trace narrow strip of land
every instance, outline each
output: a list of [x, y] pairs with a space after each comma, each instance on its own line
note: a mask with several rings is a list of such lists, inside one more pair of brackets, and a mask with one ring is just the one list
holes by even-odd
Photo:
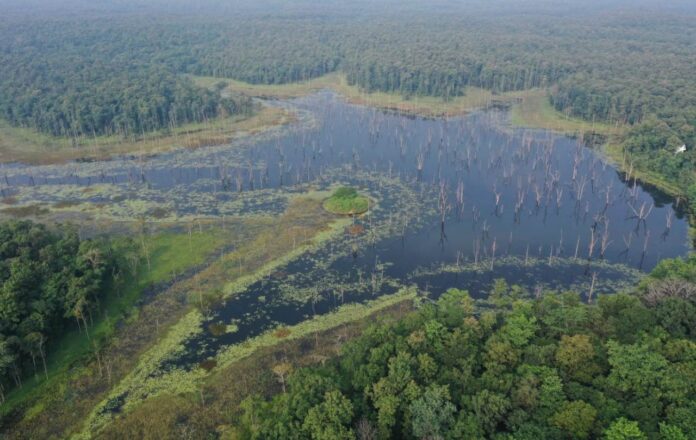
[[354, 85], [350, 85], [344, 75], [340, 73], [332, 73], [308, 81], [277, 85], [251, 84], [230, 79], [211, 77], [191, 77], [199, 86], [212, 87], [222, 82], [226, 84], [226, 88], [229, 93], [235, 93], [247, 96], [268, 99], [287, 99], [300, 97], [324, 89], [330, 89], [340, 94], [349, 102], [359, 105], [363, 105], [427, 117], [443, 117], [461, 115], [479, 109], [501, 104], [510, 104], [523, 96], [524, 92], [511, 92], [496, 94], [489, 90], [473, 87], [467, 87], [464, 94], [445, 101], [442, 97], [426, 96], [417, 96], [405, 97], [401, 94], [380, 92], [367, 92]]
[[168, 130], [157, 131], [144, 134], [131, 139], [125, 139], [119, 136], [98, 136], [93, 138], [83, 137], [76, 139], [46, 135], [27, 128], [12, 127], [6, 122], [0, 120], [0, 163], [19, 162], [29, 164], [47, 164], [62, 163], [73, 160], [103, 160], [115, 156], [132, 154], [137, 155], [150, 155], [183, 148], [195, 148], [223, 144], [240, 137], [255, 134], [271, 128], [289, 123], [294, 120], [292, 113], [277, 107], [262, 106], [255, 114], [248, 116], [221, 117], [202, 123], [187, 124]]

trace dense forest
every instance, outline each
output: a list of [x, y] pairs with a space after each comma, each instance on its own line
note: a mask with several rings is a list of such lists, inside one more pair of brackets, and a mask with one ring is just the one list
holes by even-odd
[[696, 437], [696, 364], [696, 257], [685, 260], [664, 260], [634, 293], [601, 296], [596, 304], [587, 305], [576, 293], [552, 294], [529, 300], [521, 289], [498, 280], [489, 297], [495, 308], [478, 310], [467, 292], [451, 289], [436, 302], [423, 304], [419, 311], [399, 321], [375, 326], [358, 339], [344, 346], [341, 357], [322, 366], [296, 370], [282, 381], [282, 391], [270, 399], [253, 395], [243, 403], [241, 438], [296, 438], [333, 439], [410, 438], [583, 439], [587, 438], [679, 440]]
[[21, 386], [23, 377], [30, 372], [36, 375], [46, 373], [46, 352], [66, 329], [78, 328], [89, 336], [89, 328], [108, 285], [119, 272], [118, 258], [105, 240], [80, 240], [75, 228], [63, 228], [53, 231], [42, 225], [26, 221], [0, 222], [0, 404], [4, 399], [4, 391], [13, 386]]
[[58, 21], [40, 24], [40, 32], [36, 33], [31, 29], [0, 26], [2, 41], [0, 47], [0, 115], [14, 126], [29, 127], [48, 134], [75, 138], [80, 136], [115, 135], [134, 137], [146, 132], [169, 128], [191, 122], [202, 122], [220, 115], [248, 114], [252, 108], [250, 99], [239, 97], [221, 96], [219, 90], [209, 90], [198, 87], [163, 63], [156, 62], [160, 45], [147, 43], [153, 35], [142, 23], [136, 26], [129, 22], [114, 26], [83, 23], [66, 23]]
[[[279, 7], [275, 13], [255, 12], [252, 6], [235, 15], [171, 14], [160, 17], [134, 12], [107, 19], [98, 14], [88, 20], [68, 16], [10, 19], [0, 22], [0, 115], [13, 125], [30, 127], [54, 135], [71, 136], [109, 134], [134, 135], [190, 122], [199, 122], [223, 114], [249, 113], [251, 102], [194, 86], [185, 74], [225, 77], [254, 83], [275, 84], [306, 80], [339, 70], [346, 75], [348, 82], [368, 91], [395, 92], [404, 96], [429, 95], [447, 99], [464, 94], [469, 85], [500, 92], [540, 87], [549, 89], [551, 103], [561, 112], [587, 120], [629, 125], [623, 143], [635, 168], [658, 172], [686, 195], [696, 193], [696, 95], [696, 47], [696, 30], [688, 16], [621, 10], [611, 13], [560, 14], [555, 10], [523, 14], [505, 13], [503, 9], [481, 10], [477, 3], [468, 11], [444, 1], [439, 9], [407, 8], [392, 17], [363, 4], [352, 12], [336, 4], [334, 16], [327, 9], [298, 2], [296, 9]], [[673, 154], [680, 145], [687, 145], [686, 153]]]

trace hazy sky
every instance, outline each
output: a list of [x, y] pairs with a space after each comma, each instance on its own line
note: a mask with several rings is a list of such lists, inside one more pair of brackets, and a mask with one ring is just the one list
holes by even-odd
[[334, 14], [375, 13], [400, 11], [409, 12], [447, 11], [465, 14], [487, 12], [506, 14], [535, 13], [543, 13], [556, 15], [598, 13], [619, 9], [627, 10], [648, 9], [658, 12], [681, 12], [696, 13], [696, 0], [690, 0], [347, 0], [343, 1], [331, 0], [0, 0], [1, 17], [15, 14], [30, 15], [93, 13], [173, 13], [217, 14], [224, 13], [234, 14], [247, 13], [316, 14], [327, 15]]

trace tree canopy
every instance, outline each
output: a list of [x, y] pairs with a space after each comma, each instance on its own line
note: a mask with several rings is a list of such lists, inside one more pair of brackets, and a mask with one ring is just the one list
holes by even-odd
[[92, 314], [98, 310], [100, 300], [113, 271], [117, 269], [117, 259], [105, 240], [80, 240], [75, 229], [66, 227], [53, 231], [42, 225], [24, 221], [0, 222], [0, 400], [2, 400], [2, 390], [12, 383], [20, 386], [23, 373], [33, 371], [35, 375], [46, 371], [46, 348], [65, 329], [75, 325], [86, 330], [92, 321]]
[[[693, 421], [696, 417], [696, 364], [696, 334], [680, 331], [681, 321], [687, 319], [691, 329], [696, 328], [695, 296], [686, 297], [672, 291], [669, 282], [696, 277], [696, 256], [686, 260], [668, 260], [634, 292], [600, 297], [597, 305], [584, 304], [576, 293], [547, 294], [537, 299], [512, 299], [520, 291], [498, 283], [498, 296], [509, 299], [508, 306], [476, 312], [467, 293], [452, 288], [437, 301], [398, 321], [377, 325], [343, 348], [341, 356], [323, 366], [301, 368], [289, 375], [287, 389], [268, 399], [256, 395], [246, 399], [239, 432], [242, 438], [413, 438], [425, 439], [452, 438], [536, 439], [540, 438], [679, 439], [696, 437]], [[684, 315], [665, 314], [661, 311], [673, 301], [689, 312]]]

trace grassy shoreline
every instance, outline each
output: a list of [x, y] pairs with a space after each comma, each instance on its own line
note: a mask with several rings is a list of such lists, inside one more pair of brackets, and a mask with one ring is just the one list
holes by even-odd
[[[519, 127], [548, 130], [559, 133], [572, 136], [583, 136], [589, 133], [595, 133], [606, 137], [607, 141], [602, 147], [601, 151], [610, 162], [623, 172], [627, 171], [624, 155], [624, 151], [621, 145], [621, 138], [627, 127], [602, 123], [593, 123], [576, 118], [568, 117], [554, 108], [549, 101], [545, 92], [541, 91], [526, 97], [517, 104], [512, 107], [510, 117], [511, 125]], [[681, 192], [679, 188], [656, 173], [652, 172], [634, 169], [633, 174], [638, 180], [654, 186], [672, 196], [679, 196]]]
[[[632, 176], [639, 182], [649, 185], [670, 196], [676, 199], [681, 199], [681, 204], [687, 204], [686, 208], [689, 221], [689, 236], [692, 243], [696, 248], [696, 212], [688, 208], [688, 201], [684, 192], [677, 184], [668, 180], [663, 176], [658, 173], [648, 170], [639, 169], [634, 167], [632, 170]], [[628, 167], [625, 162], [624, 151], [620, 145], [613, 143], [608, 143], [603, 146], [602, 151], [605, 156], [609, 161], [612, 164], [625, 175], [628, 171]]]
[[556, 110], [549, 101], [547, 91], [540, 89], [530, 91], [516, 104], [511, 108], [511, 122], [513, 126], [542, 129], [569, 135], [583, 135], [587, 133], [596, 133], [609, 137], [622, 135], [625, 127], [598, 122], [591, 122], [576, 118], [570, 117]]
[[286, 110], [274, 107], [263, 106], [254, 115], [219, 118], [207, 122], [187, 124], [168, 130], [163, 130], [145, 134], [136, 139], [129, 140], [116, 136], [101, 136], [94, 138], [82, 138], [75, 140], [47, 135], [25, 128], [12, 127], [6, 122], [0, 120], [0, 163], [19, 162], [40, 165], [62, 163], [73, 160], [104, 160], [114, 156], [127, 154], [148, 155], [184, 148], [196, 148], [226, 143], [235, 138], [258, 133], [273, 127], [290, 123], [294, 120], [294, 116]]
[[191, 78], [197, 85], [205, 87], [212, 87], [221, 82], [227, 83], [227, 91], [251, 97], [270, 99], [288, 99], [300, 97], [325, 89], [330, 89], [340, 94], [350, 103], [360, 105], [395, 111], [402, 113], [426, 117], [445, 117], [465, 114], [480, 109], [489, 107], [493, 105], [510, 104], [521, 98], [525, 92], [511, 92], [496, 94], [488, 90], [472, 87], [467, 88], [464, 95], [445, 101], [441, 98], [429, 96], [414, 96], [406, 99], [401, 94], [378, 92], [367, 92], [354, 85], [350, 85], [343, 74], [336, 72], [303, 82], [275, 85], [251, 84], [240, 81], [225, 78], [192, 76]]
[[[652, 171], [633, 168], [632, 175], [639, 181], [653, 186], [673, 197], [684, 197], [683, 191], [675, 184], [666, 179], [658, 173]], [[625, 164], [624, 151], [620, 145], [613, 143], [607, 143], [602, 150], [606, 157], [618, 168], [624, 172], [627, 172], [627, 165]]]
[[[175, 233], [162, 233], [146, 238], [146, 245], [150, 250], [152, 270], [143, 269], [136, 275], [131, 277], [121, 286], [112, 286], [113, 292], [108, 293], [102, 303], [102, 312], [89, 329], [90, 339], [77, 329], [65, 333], [47, 354], [48, 374], [47, 380], [42, 376], [27, 378], [22, 387], [14, 390], [8, 394], [7, 399], [0, 408], [0, 415], [7, 415], [28, 400], [38, 396], [65, 380], [71, 369], [83, 359], [93, 355], [95, 344], [98, 348], [109, 340], [116, 331], [118, 323], [123, 319], [128, 320], [136, 311], [135, 307], [145, 289], [168, 281], [173, 273], [180, 273], [191, 267], [201, 264], [209, 254], [214, 252], [219, 241], [214, 233], [197, 233], [191, 236], [190, 241], [179, 240]], [[36, 412], [36, 408], [29, 408], [29, 416]]]

